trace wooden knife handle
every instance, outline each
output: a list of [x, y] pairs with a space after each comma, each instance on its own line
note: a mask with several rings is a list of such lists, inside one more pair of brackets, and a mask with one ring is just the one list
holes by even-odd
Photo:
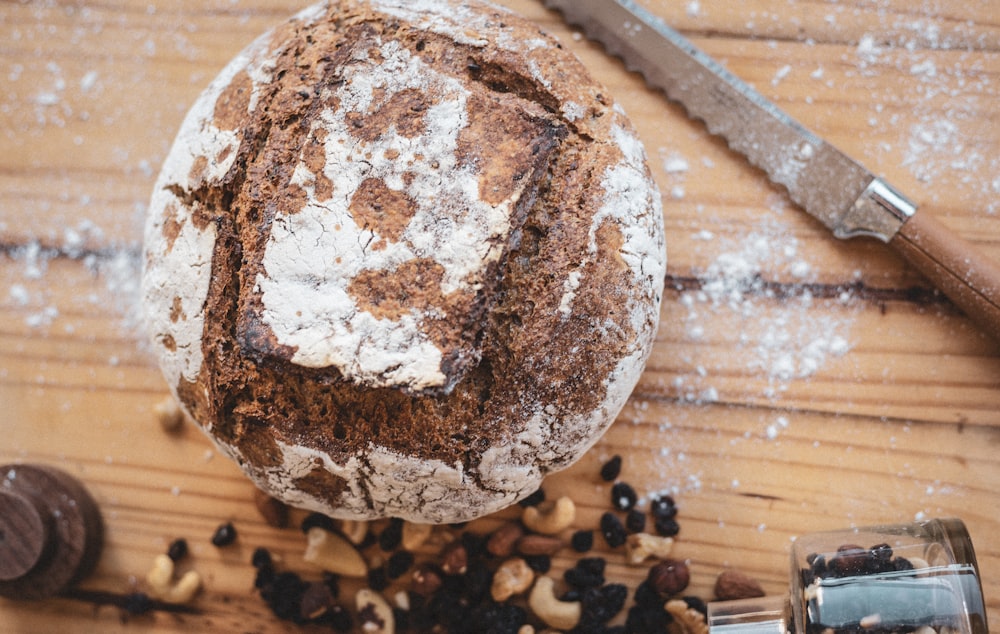
[[971, 244], [958, 236], [931, 216], [918, 211], [903, 224], [889, 244], [924, 275], [987, 333], [1000, 343], [1000, 267]]

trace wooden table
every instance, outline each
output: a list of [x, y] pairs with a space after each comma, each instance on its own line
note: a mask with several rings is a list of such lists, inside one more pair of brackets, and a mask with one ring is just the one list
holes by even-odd
[[[660, 333], [646, 373], [615, 426], [582, 462], [545, 483], [550, 496], [567, 492], [580, 504], [579, 527], [593, 527], [610, 502], [596, 474], [603, 461], [617, 453], [625, 458], [623, 477], [645, 494], [667, 489], [679, 501], [682, 531], [674, 553], [690, 562], [693, 593], [708, 599], [716, 574], [733, 565], [759, 578], [770, 593], [785, 590], [788, 552], [793, 537], [817, 530], [944, 516], [963, 517], [975, 539], [991, 621], [1000, 624], [1000, 350], [896, 258], [871, 241], [839, 242], [790, 204], [781, 191], [663, 98], [533, 0], [506, 0], [576, 51], [636, 121], [663, 193], [670, 259]], [[274, 618], [253, 591], [252, 549], [266, 545], [291, 569], [315, 575], [301, 559], [305, 541], [298, 530], [267, 527], [252, 503], [252, 486], [191, 426], [174, 436], [162, 432], [152, 409], [168, 392], [138, 333], [136, 299], [142, 216], [155, 176], [187, 108], [215, 73], [251, 39], [302, 5], [274, 0], [115, 1], [1, 3], [0, 16], [0, 461], [53, 463], [80, 478], [99, 500], [107, 525], [106, 551], [84, 591], [120, 595], [139, 587], [153, 559], [176, 536], [190, 540], [192, 566], [204, 576], [204, 592], [185, 613], [156, 612], [122, 622], [120, 609], [71, 598], [30, 605], [0, 600], [0, 630], [5, 632], [218, 631], [294, 631]], [[1000, 260], [1000, 30], [994, 0], [790, 2], [783, 0], [662, 2], [646, 5], [807, 125], [893, 182], [948, 226]], [[227, 519], [240, 531], [236, 546], [217, 550], [207, 542], [216, 526]], [[609, 576], [635, 585], [646, 571], [614, 562]], [[568, 555], [555, 558], [557, 571], [571, 563]], [[477, 525], [486, 531], [500, 520], [491, 518]]]

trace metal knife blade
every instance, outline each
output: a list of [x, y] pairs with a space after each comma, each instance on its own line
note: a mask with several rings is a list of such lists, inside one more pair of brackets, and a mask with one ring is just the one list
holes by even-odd
[[865, 234], [889, 242], [916, 209], [915, 205], [864, 167], [798, 123], [663, 22], [631, 0], [544, 0], [544, 5], [561, 11], [566, 21], [581, 28], [587, 36], [603, 44], [610, 53], [621, 58], [629, 70], [640, 72], [649, 84], [664, 91], [669, 98], [682, 104], [693, 118], [702, 119], [711, 133], [723, 137], [734, 150], [744, 155], [754, 165], [764, 170], [773, 182], [785, 186], [792, 200], [842, 238]]

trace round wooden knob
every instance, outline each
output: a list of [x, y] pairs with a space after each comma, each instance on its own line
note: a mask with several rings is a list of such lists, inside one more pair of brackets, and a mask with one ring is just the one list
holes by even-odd
[[88, 574], [97, 563], [103, 544], [103, 526], [98, 507], [83, 485], [71, 476], [53, 467], [36, 465], [0, 465], [0, 596], [17, 599], [40, 599], [56, 595]]
[[30, 499], [9, 490], [0, 489], [0, 581], [8, 581], [15, 580], [25, 575], [38, 563], [44, 552], [49, 540], [49, 529], [44, 517], [44, 511]]

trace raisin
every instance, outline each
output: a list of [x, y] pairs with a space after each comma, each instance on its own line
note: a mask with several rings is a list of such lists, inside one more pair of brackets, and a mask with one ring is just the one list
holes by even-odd
[[622, 610], [629, 592], [624, 584], [609, 584], [601, 587], [588, 588], [584, 591], [581, 600], [581, 623], [605, 623], [610, 620]]
[[270, 552], [265, 548], [259, 547], [254, 550], [251, 560], [252, 566], [258, 570], [266, 566], [272, 566], [272, 558]]
[[397, 518], [393, 518], [388, 525], [379, 536], [378, 540], [379, 546], [383, 551], [388, 552], [395, 550], [401, 544], [402, 538], [402, 533], [403, 521]]
[[574, 532], [571, 538], [571, 546], [576, 552], [585, 553], [593, 548], [594, 538], [593, 530], [579, 530]]
[[667, 630], [667, 626], [671, 624], [672, 618], [670, 614], [664, 610], [662, 604], [657, 606], [650, 606], [634, 605], [628, 612], [625, 625], [626, 631], [632, 634], [661, 634]]
[[627, 537], [627, 531], [619, 518], [612, 513], [606, 512], [601, 516], [600, 523], [600, 529], [603, 536], [608, 545], [612, 548], [616, 548], [625, 544]]
[[644, 532], [646, 523], [646, 514], [636, 509], [632, 509], [627, 513], [625, 521], [625, 528], [632, 534]]
[[661, 517], [654, 517], [654, 526], [658, 535], [669, 537], [674, 537], [680, 532], [680, 524], [673, 518]]
[[300, 526], [303, 533], [307, 533], [311, 528], [318, 527], [331, 532], [336, 532], [336, 526], [333, 520], [327, 516], [317, 512], [312, 512], [304, 518]]
[[632, 486], [624, 482], [618, 482], [611, 488], [611, 500], [614, 507], [619, 510], [624, 511], [631, 510], [635, 505], [638, 499], [637, 493]]
[[565, 581], [570, 585], [580, 589], [601, 586], [605, 583], [604, 573], [606, 562], [604, 558], [598, 557], [592, 557], [588, 558], [580, 558], [574, 567], [566, 570], [564, 574]]
[[603, 480], [607, 482], [611, 482], [618, 478], [620, 474], [622, 466], [622, 459], [620, 455], [615, 455], [603, 465], [600, 471], [600, 475]]
[[530, 569], [539, 574], [546, 574], [551, 568], [551, 556], [547, 555], [526, 555], [524, 557], [525, 561]]
[[237, 534], [235, 528], [231, 522], [227, 522], [217, 528], [211, 539], [211, 543], [218, 548], [232, 544], [236, 540]]
[[397, 579], [407, 572], [413, 566], [416, 557], [410, 552], [403, 549], [392, 554], [389, 558], [386, 567], [387, 576], [391, 579]]
[[187, 556], [188, 552], [188, 542], [183, 538], [178, 538], [171, 543], [167, 551], [168, 557], [175, 563]]
[[650, 512], [656, 520], [662, 518], [671, 519], [676, 517], [678, 511], [675, 502], [671, 496], [667, 495], [660, 495], [650, 499]]
[[546, 496], [545, 492], [542, 488], [538, 488], [535, 492], [518, 502], [521, 507], [537, 506], [546, 500]]
[[376, 592], [380, 592], [388, 587], [390, 582], [385, 567], [379, 567], [375, 567], [369, 570], [367, 578], [369, 587]]

